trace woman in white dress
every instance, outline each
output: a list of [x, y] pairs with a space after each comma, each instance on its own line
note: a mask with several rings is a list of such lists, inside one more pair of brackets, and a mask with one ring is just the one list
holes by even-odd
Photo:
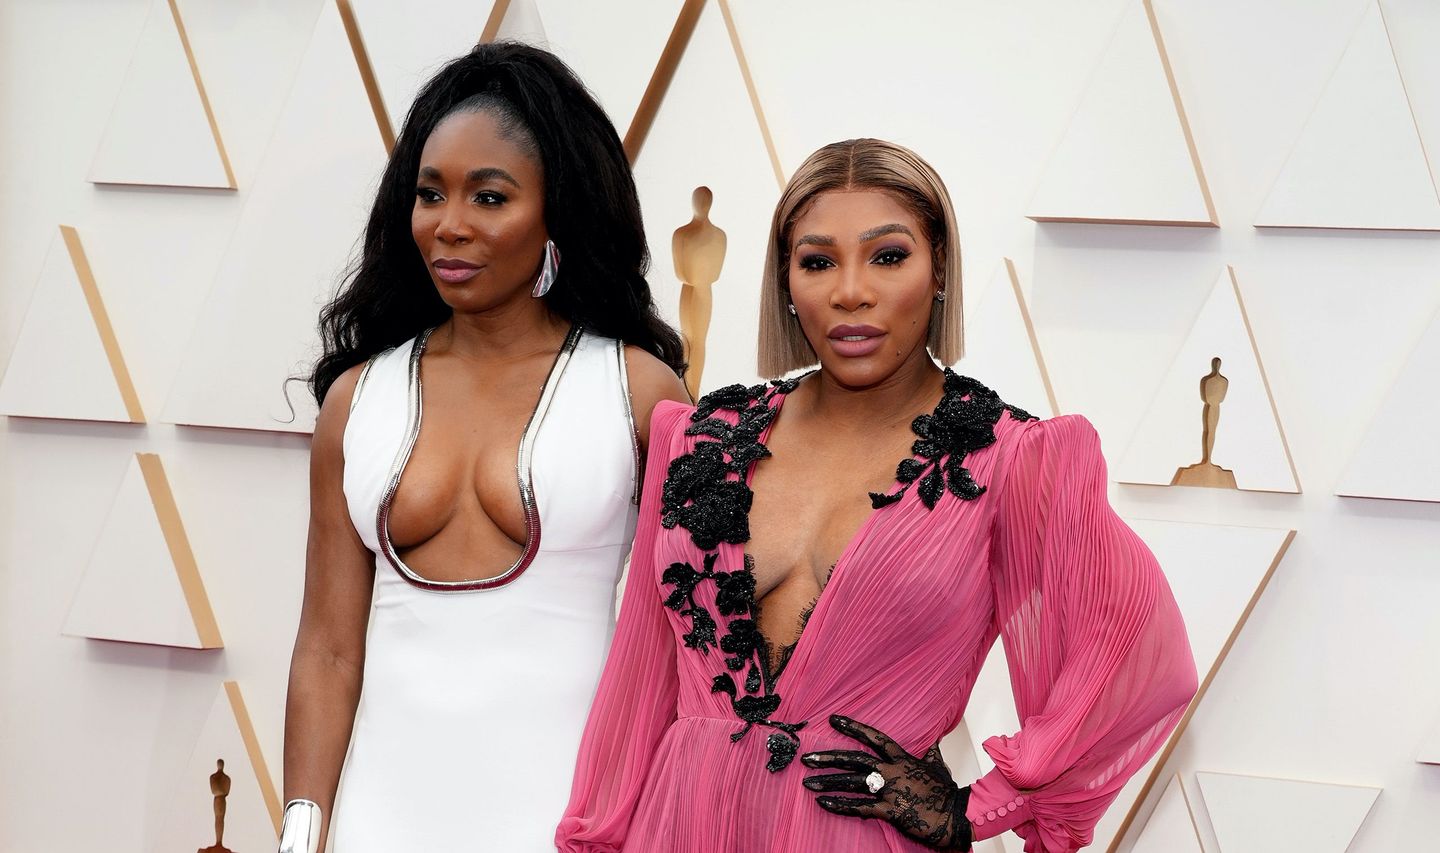
[[357, 267], [320, 320], [325, 349], [311, 380], [320, 408], [312, 450], [312, 503], [304, 601], [291, 667], [285, 731], [285, 820], [281, 850], [315, 850], [328, 834], [334, 853], [552, 850], [583, 725], [610, 640], [614, 591], [629, 546], [650, 410], [659, 399], [686, 399], [680, 340], [657, 315], [644, 274], [648, 258], [634, 184], [620, 141], [605, 114], [564, 64], [544, 51], [517, 44], [491, 44], [449, 63], [417, 96], [380, 183]]

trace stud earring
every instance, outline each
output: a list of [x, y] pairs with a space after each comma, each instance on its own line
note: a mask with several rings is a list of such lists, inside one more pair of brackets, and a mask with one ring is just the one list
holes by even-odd
[[541, 272], [532, 290], [532, 296], [538, 298], [548, 293], [553, 286], [558, 273], [558, 269], [560, 262], [560, 253], [553, 240], [547, 240], [545, 245]]

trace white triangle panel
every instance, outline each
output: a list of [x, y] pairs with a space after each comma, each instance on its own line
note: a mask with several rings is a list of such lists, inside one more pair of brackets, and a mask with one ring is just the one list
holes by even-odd
[[[1165, 574], [1185, 622], [1202, 687], [1192, 706], [1203, 700], [1203, 690], [1220, 665], [1294, 534], [1287, 530], [1126, 519], [1151, 550]], [[1011, 734], [1019, 729], [1002, 646], [997, 641], [979, 675], [965, 716], [982, 768], [987, 771], [994, 765], [983, 751], [983, 741], [997, 734]], [[1129, 780], [1096, 827], [1092, 847], [1096, 850], [1109, 849], [1146, 794], [1166, 750], [1165, 746]], [[1183, 734], [1184, 720], [1167, 741], [1172, 744]]]
[[217, 843], [214, 784], [223, 791], [225, 783], [211, 777], [219, 772], [228, 778], [228, 793], [224, 796], [223, 847], [236, 853], [262, 853], [275, 849], [278, 839], [279, 801], [237, 684], [227, 681], [217, 695], [190, 756], [168, 802], [171, 806], [155, 849], [205, 853]]
[[1440, 720], [1437, 720], [1432, 729], [1427, 733], [1418, 750], [1416, 760], [1421, 763], [1436, 765], [1440, 765]]
[[1177, 92], [1171, 80], [1158, 29], [1147, 0], [1130, 0], [1061, 141], [1044, 170], [1026, 215], [1038, 221], [1096, 222], [1214, 226], [1217, 222], [1189, 135]]
[[[302, 383], [285, 384], [288, 377], [306, 374], [318, 352], [317, 315], [337, 287], [348, 260], [358, 247], [386, 153], [335, 3], [325, 4], [262, 167], [250, 192], [164, 410], [165, 421], [182, 424], [294, 432], [311, 432], [316, 410]], [[261, 340], [286, 342], [282, 346], [260, 345]]]
[[756, 325], [759, 308], [759, 290], [771, 216], [779, 193], [766, 146], [718, 4], [707, 3], [634, 166], [652, 257], [650, 280], [656, 302], [668, 320], [677, 327], [681, 285], [675, 273], [671, 247], [673, 231], [692, 220], [692, 192], [699, 186], [709, 187], [715, 196], [709, 219], [728, 234], [728, 248], [719, 280], [713, 286], [713, 308], [708, 333], [702, 393], [735, 382], [753, 382], [756, 377]]
[[[220, 129], [224, 152], [238, 185], [248, 191], [257, 174], [322, 6], [337, 0], [286, 0], [282, 3], [237, 3], [233, 0], [175, 0], [182, 13], [187, 41], [201, 71], [210, 109]], [[264, 62], [256, 61], [256, 45], [264, 46]]]
[[1379, 6], [1372, 1], [1254, 223], [1260, 226], [1424, 230], [1440, 230], [1440, 201]]
[[1336, 491], [1339, 495], [1440, 502], [1440, 446], [1434, 439], [1434, 419], [1440, 416], [1440, 398], [1436, 394], [1436, 377], [1440, 372], [1440, 312], [1436, 313], [1380, 407], [1351, 459]]
[[197, 73], [192, 68], [176, 0], [153, 0], [91, 168], [89, 180], [98, 183], [176, 186], [235, 189], [235, 184], [210, 115]]
[[[397, 135], [415, 96], [432, 75], [449, 61], [468, 52], [480, 39], [495, 4], [494, 0], [431, 0], [421, 10], [385, 0], [349, 0], [392, 127]], [[512, 7], [523, 0], [512, 0]]]
[[1345, 853], [1380, 793], [1379, 788], [1207, 772], [1195, 773], [1222, 853], [1275, 853], [1279, 851], [1304, 851], [1308, 853]]
[[987, 287], [980, 296], [974, 311], [966, 313], [965, 332], [965, 357], [955, 365], [956, 371], [976, 379], [995, 390], [1005, 401], [1040, 417], [1053, 417], [1059, 414], [1048, 373], [1013, 261], [1005, 258]]
[[1212, 370], [1212, 359], [1220, 358], [1220, 374], [1230, 381], [1220, 408], [1211, 463], [1233, 472], [1236, 487], [1243, 490], [1296, 493], [1300, 491], [1277, 412], [1273, 404], [1258, 349], [1251, 332], [1233, 270], [1222, 271], [1136, 431], [1130, 445], [1111, 475], [1122, 483], [1170, 485], [1179, 469], [1202, 461], [1205, 399], [1201, 396], [1201, 380]]
[[[549, 48], [571, 67], [604, 107], [622, 139], [630, 124], [685, 0], [663, 0], [641, 4], [596, 3], [591, 0], [535, 0], [542, 18]], [[616, 50], [616, 38], [624, 40], [625, 50]]]
[[[64, 226], [50, 245], [25, 319], [0, 386], [0, 413], [13, 416], [125, 422], [144, 421], [143, 415], [128, 406], [87, 299], [86, 288], [95, 283], [82, 281], [64, 236]], [[98, 305], [100, 301], [97, 288], [93, 296]], [[108, 317], [100, 320], [108, 329]]]
[[[191, 565], [177, 566], [171, 542], [178, 532], [165, 530], [160, 512], [142, 469], [142, 458], [137, 456], [130, 464], [99, 537], [61, 631], [67, 636], [188, 648], [219, 648], [222, 644], [201, 585], [196, 614], [187, 600], [180, 573], [193, 569]], [[174, 543], [188, 553], [188, 545]], [[185, 581], [199, 584], [198, 576]]]
[[1440, 185], [1440, 51], [1435, 50], [1435, 45], [1440, 42], [1440, 5], [1430, 0], [1382, 0], [1381, 9], [1395, 58], [1415, 120], [1421, 142], [1426, 149], [1432, 178]]
[[1130, 853], [1204, 853], [1202, 848], [1181, 779], [1178, 774], [1173, 776], [1132, 849]]

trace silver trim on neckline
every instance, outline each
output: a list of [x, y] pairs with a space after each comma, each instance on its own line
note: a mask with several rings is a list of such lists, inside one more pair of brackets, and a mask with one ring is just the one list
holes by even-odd
[[631, 503], [638, 506], [640, 500], [641, 470], [642, 465], [638, 427], [635, 418], [628, 380], [628, 372], [624, 354], [626, 344], [618, 339], [616, 345], [620, 389], [630, 433], [633, 455], [633, 483]]
[[418, 440], [423, 412], [423, 390], [420, 377], [420, 361], [433, 329], [420, 333], [413, 344], [408, 367], [409, 414], [405, 438], [393, 463], [377, 512], [377, 536], [382, 554], [401, 577], [413, 586], [433, 592], [469, 592], [490, 590], [504, 586], [515, 580], [529, 567], [538, 552], [541, 538], [541, 521], [531, 475], [534, 447], [539, 431], [565, 369], [577, 347], [583, 332], [579, 326], [573, 326], [557, 353], [538, 400], [522, 434], [517, 455], [516, 470], [521, 502], [526, 524], [526, 541], [520, 557], [505, 571], [492, 577], [453, 581], [431, 580], [416, 573], [398, 556], [389, 537], [388, 520], [401, 477]]

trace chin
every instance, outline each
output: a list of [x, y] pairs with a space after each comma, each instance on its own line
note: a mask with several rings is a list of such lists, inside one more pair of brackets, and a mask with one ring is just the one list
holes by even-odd
[[844, 387], [858, 389], [866, 388], [879, 384], [894, 374], [902, 366], [898, 363], [884, 361], [880, 353], [860, 358], [851, 358], [836, 356], [821, 360], [821, 368], [833, 380]]

